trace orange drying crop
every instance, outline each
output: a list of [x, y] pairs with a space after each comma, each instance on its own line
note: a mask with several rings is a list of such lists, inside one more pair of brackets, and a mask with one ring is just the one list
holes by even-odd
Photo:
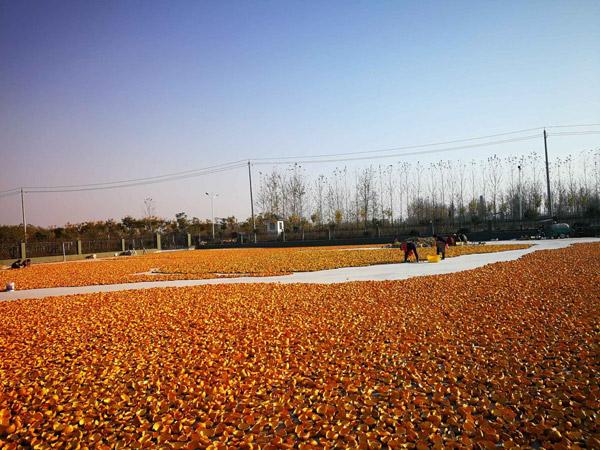
[[[181, 279], [197, 279], [221, 277], [283, 275], [293, 272], [312, 271], [343, 267], [364, 266], [376, 264], [398, 263], [403, 261], [403, 252], [398, 249], [381, 248], [377, 249], [356, 247], [342, 248], [309, 247], [305, 248], [241, 249], [204, 250], [155, 253], [131, 257], [122, 257], [115, 259], [46, 264], [37, 264], [25, 269], [0, 271], [0, 287], [12, 280], [18, 290], [49, 287], [72, 286]], [[527, 248], [527, 243], [513, 245], [495, 245], [452, 247], [447, 252], [449, 257], [475, 253], [486, 253]], [[418, 249], [422, 259], [435, 252], [433, 248]], [[152, 269], [156, 270], [156, 274], [147, 274]]]
[[334, 285], [227, 285], [147, 290], [0, 303], [0, 447], [8, 448], [248, 448], [510, 448], [598, 448], [599, 374], [600, 244], [587, 244], [565, 249], [532, 253], [517, 261], [495, 264], [462, 273], [392, 282], [371, 282]]

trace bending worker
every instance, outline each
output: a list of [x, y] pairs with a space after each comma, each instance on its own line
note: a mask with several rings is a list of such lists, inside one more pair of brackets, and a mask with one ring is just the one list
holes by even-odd
[[413, 253], [415, 254], [417, 264], [419, 261], [419, 257], [417, 252], [417, 248], [415, 243], [410, 241], [406, 241], [402, 243], [402, 249], [404, 252], [404, 262], [408, 262], [408, 257]]

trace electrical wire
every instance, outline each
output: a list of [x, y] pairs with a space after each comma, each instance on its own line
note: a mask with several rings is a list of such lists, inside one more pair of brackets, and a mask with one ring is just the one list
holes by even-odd
[[585, 135], [595, 135], [600, 134], [600, 131], [588, 130], [584, 131], [580, 131], [566, 132], [548, 133], [548, 136], [566, 136]]
[[[506, 143], [517, 142], [539, 138], [538, 134], [467, 145], [400, 153], [382, 154], [402, 150], [417, 149], [468, 142], [525, 133], [544, 129], [544, 126], [468, 138], [416, 145], [402, 146], [384, 149], [354, 152], [335, 153], [305, 156], [284, 156], [276, 158], [254, 158], [209, 166], [204, 168], [166, 174], [162, 175], [114, 181], [73, 185], [39, 186], [24, 187], [24, 192], [31, 193], [75, 192], [113, 189], [159, 183], [218, 173], [243, 167], [250, 163], [254, 165], [276, 165], [289, 164], [293, 162], [305, 164], [345, 161], [354, 161], [429, 154], [448, 152], [457, 150], [497, 145]], [[569, 131], [550, 133], [550, 136], [600, 134], [600, 131], [590, 130], [582, 131]], [[546, 129], [563, 128], [590, 127], [600, 126], [600, 124], [580, 124], [547, 126]], [[10, 196], [19, 193], [20, 187], [0, 192], [0, 197]]]
[[534, 131], [541, 131], [545, 129], [560, 128], [587, 127], [600, 126], [600, 124], [587, 124], [561, 125], [542, 127], [537, 127], [487, 135], [460, 139], [423, 144], [402, 146], [376, 150], [369, 150], [352, 152], [336, 153], [316, 155], [288, 156], [276, 158], [271, 158], [267, 157], [261, 158], [253, 158], [253, 161], [262, 161], [275, 159], [280, 160], [288, 159], [290, 160], [306, 158], [324, 158], [342, 156], [388, 152], [402, 150], [415, 149], [473, 141], [524, 133]]
[[0, 193], [0, 198], [2, 198], [9, 197], [15, 195], [17, 195], [21, 192], [18, 190], [13, 190], [12, 192], [6, 191], [4, 193]]
[[12, 189], [7, 190], [3, 191], [0, 191], [0, 195], [7, 194], [12, 195], [12, 193], [18, 193], [20, 190], [20, 188], [14, 188]]
[[246, 159], [233, 162], [220, 164], [199, 169], [195, 169], [181, 172], [178, 172], [155, 176], [108, 182], [73, 185], [43, 186], [28, 187], [25, 189], [45, 189], [66, 188], [64, 189], [73, 188], [79, 188], [99, 186], [103, 186], [126, 183], [158, 180], [164, 178], [169, 178], [189, 174], [194, 174], [198, 172], [202, 172], [213, 169], [218, 169], [232, 166], [236, 166], [242, 163], [247, 164]]
[[600, 126], [600, 123], [593, 123], [591, 124], [580, 124], [566, 125], [562, 125], [546, 126], [545, 128], [549, 129], [554, 128], [567, 128], [586, 127], [591, 127]]
[[190, 178], [222, 172], [240, 168], [247, 167], [247, 163], [244, 163], [233, 166], [229, 166], [218, 169], [214, 169], [209, 171], [199, 172], [176, 176], [169, 178], [156, 179], [147, 181], [140, 181], [129, 183], [125, 183], [117, 185], [95, 187], [91, 186], [85, 187], [55, 188], [46, 188], [42, 189], [36, 188], [23, 188], [25, 193], [55, 193], [78, 192], [106, 190], [154, 184]]
[[[279, 160], [290, 159], [313, 158], [322, 158], [363, 154], [369, 154], [387, 152], [402, 150], [424, 148], [434, 146], [445, 145], [476, 140], [488, 139], [490, 138], [522, 133], [538, 130], [541, 130], [542, 128], [537, 127], [533, 128], [520, 130], [496, 134], [462, 139], [415, 145], [411, 145], [387, 148], [386, 149], [370, 150], [350, 152], [336, 153], [316, 155], [288, 156], [276, 158]], [[273, 160], [274, 158], [265, 157], [263, 158], [254, 158], [253, 161]]]
[[[371, 159], [377, 159], [397, 157], [421, 155], [447, 152], [465, 149], [497, 145], [507, 143], [517, 142], [540, 138], [537, 134], [517, 138], [507, 139], [484, 143], [475, 144], [438, 149], [427, 150], [423, 151], [407, 152], [385, 155], [372, 155], [343, 158], [336, 158], [313, 160], [296, 160], [293, 162], [300, 164], [322, 163], [346, 161], [355, 161]], [[290, 164], [290, 161], [283, 161], [280, 159], [276, 160], [255, 162], [254, 165], [285, 165]]]

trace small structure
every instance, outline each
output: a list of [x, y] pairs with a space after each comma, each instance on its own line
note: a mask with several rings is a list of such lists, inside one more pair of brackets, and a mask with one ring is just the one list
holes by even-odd
[[277, 234], [277, 236], [281, 235], [284, 231], [284, 221], [282, 220], [276, 220], [278, 221], [267, 222], [266, 227], [267, 225], [267, 233], [272, 234]]

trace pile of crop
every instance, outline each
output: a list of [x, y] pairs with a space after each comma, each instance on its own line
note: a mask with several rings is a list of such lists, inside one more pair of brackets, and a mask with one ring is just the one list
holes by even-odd
[[[349, 247], [345, 248], [317, 248], [234, 249], [185, 251], [162, 253], [155, 253], [130, 257], [121, 257], [116, 259], [46, 264], [37, 264], [25, 269], [0, 271], [0, 286], [4, 286], [9, 282], [15, 282], [17, 290], [27, 289], [68, 286], [78, 286], [132, 282], [184, 279], [198, 279], [222, 277], [283, 275], [294, 272], [313, 271], [345, 267], [364, 266], [378, 264], [398, 263], [403, 261], [403, 252], [397, 249]], [[448, 249], [447, 257], [478, 253], [487, 253], [528, 248], [528, 244], [515, 244], [513, 245], [493, 245], [454, 247]], [[436, 252], [431, 248], [419, 249], [419, 255], [423, 258]], [[154, 268], [157, 274], [146, 274]]]
[[0, 448], [63, 446], [97, 448], [350, 448], [505, 447], [561, 448], [576, 447], [599, 448], [599, 386], [600, 244], [587, 244], [560, 250], [537, 252], [513, 262], [495, 264], [467, 272], [393, 282], [371, 282], [334, 285], [228, 285], [99, 294], [1, 303], [0, 315]]

